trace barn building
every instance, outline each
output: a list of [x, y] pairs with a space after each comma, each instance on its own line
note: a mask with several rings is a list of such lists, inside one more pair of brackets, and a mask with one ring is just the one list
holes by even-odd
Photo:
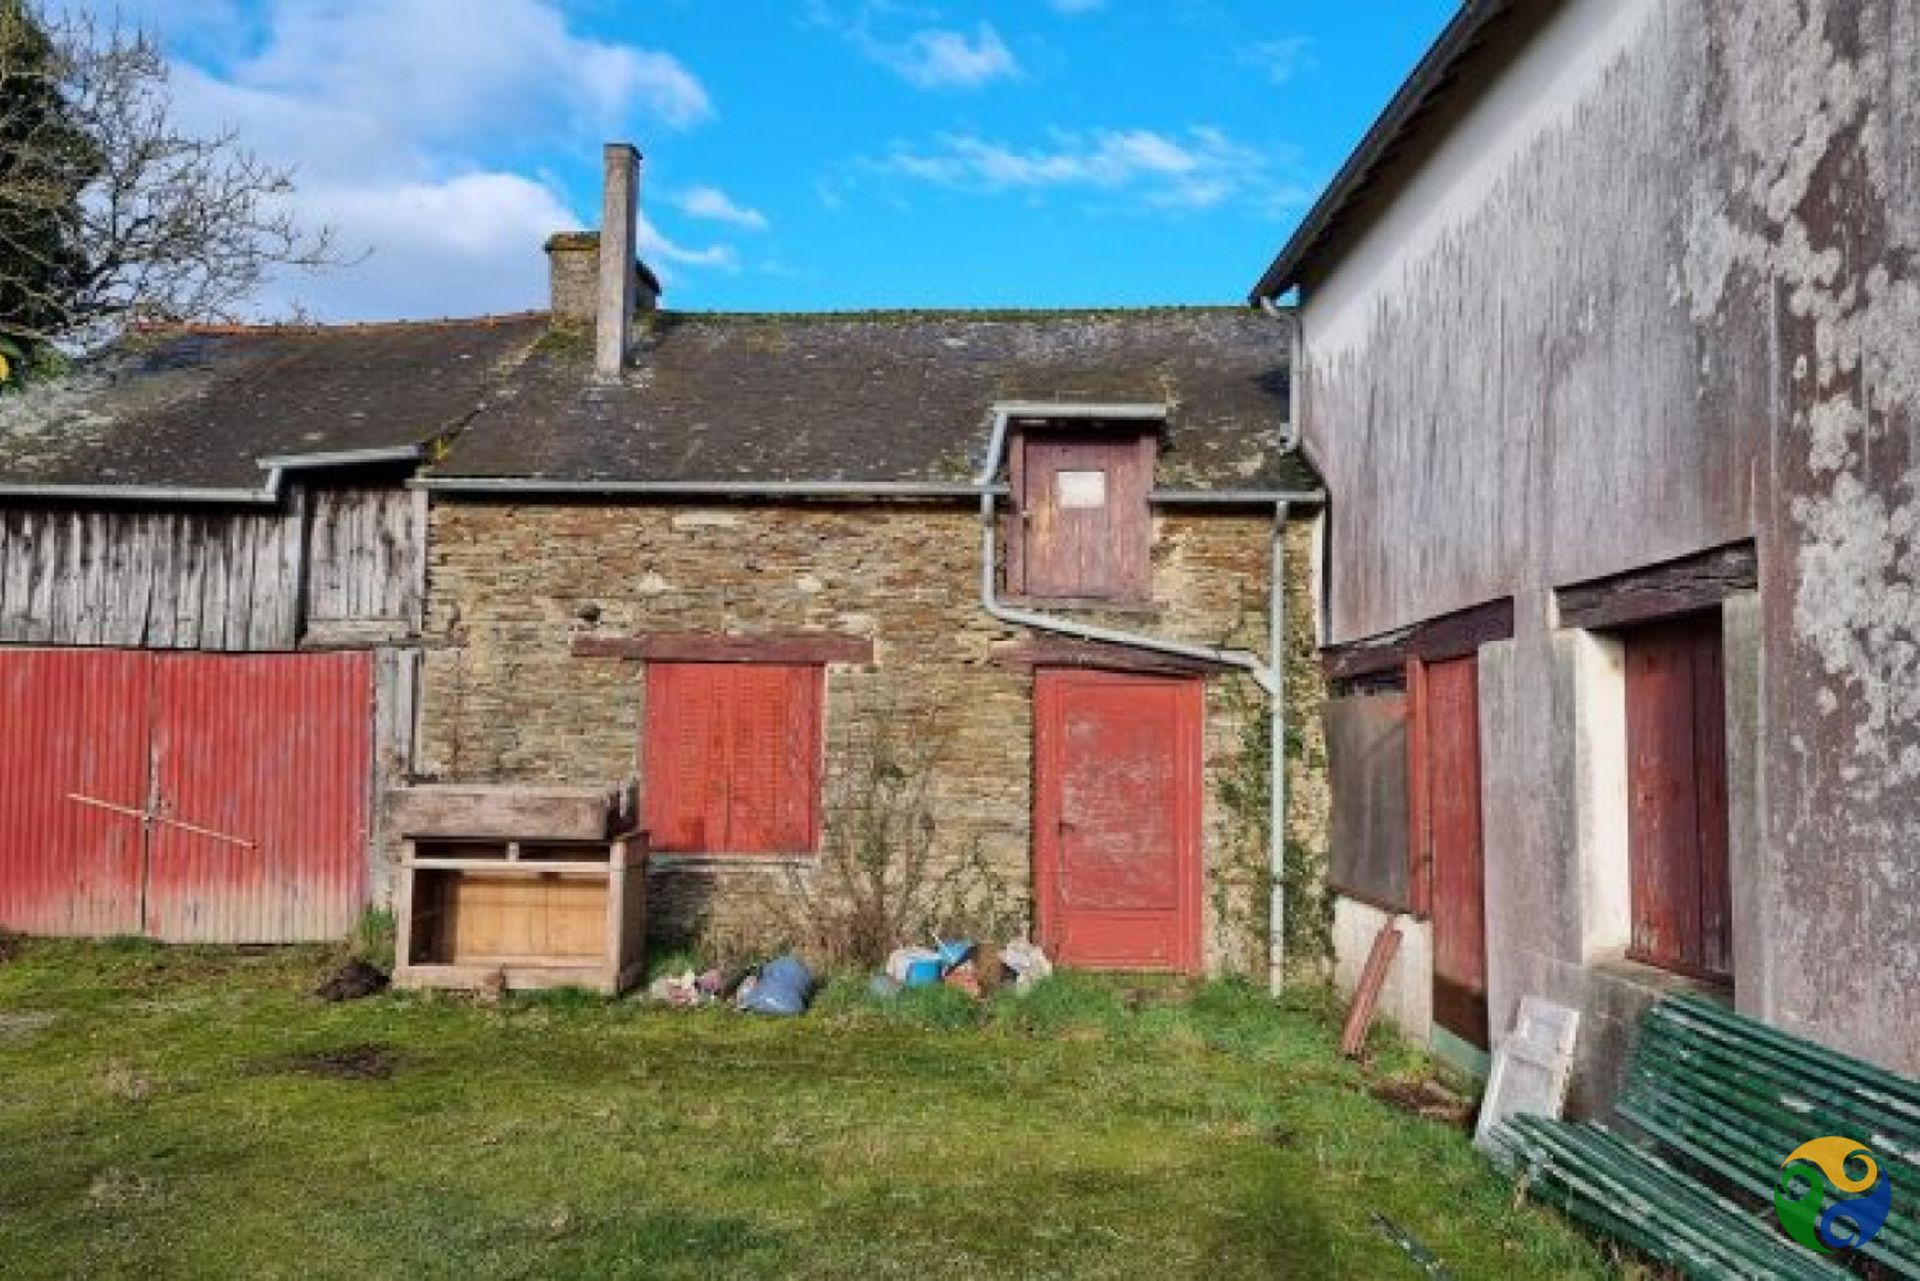
[[1329, 713], [1340, 977], [1351, 987], [1374, 934], [1391, 918], [1408, 922], [1382, 1007], [1411, 1033], [1472, 1062], [1531, 993], [1583, 1011], [1575, 1108], [1596, 1111], [1611, 1094], [1634, 1019], [1661, 992], [1702, 989], [1798, 1034], [1907, 1073], [1920, 1071], [1920, 620], [1915, 607], [1920, 355], [1920, 14], [1897, 0], [1735, 5], [1686, 0], [1467, 3], [1257, 285], [1256, 299], [1297, 298], [1301, 433], [1332, 494], [1320, 628], [1335, 696]]

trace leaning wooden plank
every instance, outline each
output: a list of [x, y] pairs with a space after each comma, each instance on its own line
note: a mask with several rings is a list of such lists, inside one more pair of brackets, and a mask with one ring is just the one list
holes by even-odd
[[1348, 1058], [1357, 1057], [1364, 1046], [1387, 974], [1400, 945], [1401, 935], [1396, 919], [1388, 919], [1377, 934], [1360, 977], [1343, 1031], [1340, 1046], [1342, 1055]]

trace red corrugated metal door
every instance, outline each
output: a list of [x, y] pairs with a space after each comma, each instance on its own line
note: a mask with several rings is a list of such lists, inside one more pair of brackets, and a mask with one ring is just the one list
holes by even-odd
[[1624, 633], [1629, 802], [1630, 885], [1632, 920], [1630, 955], [1644, 962], [1702, 977], [1726, 981], [1732, 972], [1726, 783], [1725, 712], [1719, 617], [1716, 612], [1628, 630]]
[[1443, 1027], [1482, 1050], [1489, 1046], [1486, 994], [1486, 956], [1477, 665], [1473, 656], [1430, 663], [1415, 663], [1409, 677], [1414, 706], [1412, 801], [1415, 877], [1425, 876], [1424, 899], [1430, 911], [1433, 941], [1433, 1018]]
[[114, 651], [0, 650], [0, 881], [0, 928], [33, 934], [96, 936], [137, 933], [141, 927], [143, 840], [140, 820], [73, 798], [78, 797], [141, 812], [148, 802], [148, 656]]
[[102, 935], [143, 932], [171, 942], [280, 942], [336, 938], [349, 931], [365, 904], [372, 718], [370, 654], [228, 656], [89, 651], [0, 651], [0, 688], [7, 714], [0, 722], [0, 927], [38, 934]]
[[154, 685], [154, 772], [157, 813], [207, 831], [155, 823], [149, 862], [146, 930], [155, 937], [174, 942], [284, 942], [339, 937], [350, 930], [365, 903], [371, 737], [371, 656], [363, 652], [307, 655], [167, 656], [158, 659]]
[[1203, 684], [1197, 680], [1078, 671], [1043, 671], [1036, 674], [1036, 734], [1035, 847], [1038, 927], [1043, 944], [1065, 965], [1099, 969], [1197, 971], [1201, 965], [1200, 797]]

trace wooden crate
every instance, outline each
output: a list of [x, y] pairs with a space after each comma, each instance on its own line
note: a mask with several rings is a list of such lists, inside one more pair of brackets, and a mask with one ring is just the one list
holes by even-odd
[[404, 842], [397, 900], [398, 942], [394, 983], [398, 987], [476, 989], [497, 983], [509, 989], [580, 987], [616, 996], [640, 981], [644, 967], [646, 853], [643, 835], [635, 832], [604, 840], [491, 841], [410, 836]]

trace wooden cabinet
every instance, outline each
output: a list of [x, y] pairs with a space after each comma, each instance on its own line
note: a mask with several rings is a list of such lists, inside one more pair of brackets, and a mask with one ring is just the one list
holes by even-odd
[[394, 981], [398, 987], [475, 989], [495, 984], [511, 989], [576, 987], [617, 995], [639, 982], [644, 966], [646, 841], [643, 831], [622, 828], [623, 808], [611, 793], [597, 812], [590, 793], [574, 789], [485, 789], [484, 795], [452, 787], [411, 789], [393, 805], [404, 838], [396, 907], [398, 943]]

